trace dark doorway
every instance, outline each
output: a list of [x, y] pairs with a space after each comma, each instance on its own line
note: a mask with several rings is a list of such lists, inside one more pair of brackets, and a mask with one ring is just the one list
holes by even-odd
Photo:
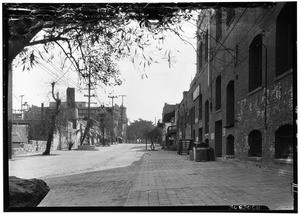
[[285, 126], [281, 126], [275, 133], [275, 158], [278, 159], [282, 158], [285, 159], [289, 157], [292, 158], [293, 154], [293, 126], [291, 125], [283, 125]]
[[205, 114], [204, 119], [205, 117], [204, 122], [205, 122], [204, 125], [205, 129], [205, 133], [209, 133], [209, 101], [206, 101], [205, 104]]
[[234, 124], [234, 112], [235, 106], [234, 108], [235, 103], [234, 92], [234, 81], [230, 81], [228, 85], [227, 86], [227, 90], [226, 107], [226, 122], [228, 127], [232, 127]]
[[232, 135], [228, 135], [227, 139], [226, 148], [226, 154], [229, 155], [234, 155], [234, 136]]
[[222, 120], [218, 121], [216, 121], [215, 124], [215, 156], [218, 157], [222, 157]]
[[196, 141], [195, 136], [195, 129], [193, 129], [192, 132], [192, 137], [194, 143]]
[[198, 129], [199, 133], [198, 136], [199, 142], [202, 142], [203, 140], [203, 134], [202, 136], [203, 129], [201, 128]]
[[251, 131], [248, 137], [248, 143], [250, 148], [248, 154], [249, 157], [261, 157], [262, 155], [262, 136], [261, 132], [257, 130], [252, 130], [254, 131]]

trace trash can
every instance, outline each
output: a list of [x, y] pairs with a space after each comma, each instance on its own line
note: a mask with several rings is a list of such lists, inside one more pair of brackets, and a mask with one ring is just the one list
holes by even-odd
[[192, 162], [194, 159], [194, 154], [193, 150], [190, 150], [189, 153], [189, 157]]
[[195, 152], [196, 156], [194, 157], [196, 157], [195, 160], [197, 162], [203, 162], [207, 161], [207, 148], [202, 148], [203, 147], [199, 148], [196, 148], [195, 150], [196, 154]]
[[194, 142], [192, 150], [193, 150], [193, 160], [196, 161], [196, 148], [199, 148], [200, 147], [199, 142]]
[[207, 153], [207, 160], [210, 161], [215, 161], [214, 153], [214, 149], [212, 148], [208, 148]]

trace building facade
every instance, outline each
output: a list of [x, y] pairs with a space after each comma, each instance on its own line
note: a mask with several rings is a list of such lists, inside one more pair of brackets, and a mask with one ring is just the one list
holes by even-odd
[[165, 149], [176, 149], [178, 144], [177, 125], [177, 112], [178, 104], [169, 104], [165, 103], [163, 108], [162, 119], [162, 144]]
[[199, 16], [197, 32], [197, 71], [188, 91], [183, 94], [183, 98], [179, 105], [177, 127], [180, 138], [190, 138], [197, 142], [208, 141], [210, 147], [214, 148], [216, 157], [238, 158], [242, 161], [248, 161], [259, 165], [279, 163], [292, 164], [296, 142], [296, 135], [295, 116], [296, 98], [295, 94], [296, 80], [296, 3], [287, 3], [281, 2], [260, 7], [238, 8], [221, 8], [213, 10], [203, 10]]

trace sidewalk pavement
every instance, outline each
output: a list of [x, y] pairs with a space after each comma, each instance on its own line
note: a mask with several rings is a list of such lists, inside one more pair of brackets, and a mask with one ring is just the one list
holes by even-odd
[[129, 166], [112, 169], [103, 170], [45, 179], [51, 190], [38, 207], [72, 206], [94, 206], [98, 207], [121, 206], [129, 207], [150, 206], [207, 206], [230, 205], [266, 205], [271, 210], [294, 210], [293, 196], [291, 192], [291, 184], [293, 180], [292, 176], [254, 170], [240, 167], [219, 161], [211, 162], [197, 162], [191, 161], [185, 156], [180, 156], [174, 151], [165, 151], [160, 149], [153, 151], [146, 151], [144, 146], [140, 146], [140, 151], [144, 153], [143, 157]]
[[290, 176], [268, 172], [264, 172], [240, 167], [220, 161], [210, 162], [197, 162], [191, 161], [185, 156], [179, 156], [175, 151], [148, 151], [144, 156], [141, 163], [141, 168], [133, 187], [124, 206], [211, 206], [224, 205], [266, 205], [271, 210], [293, 210], [293, 196], [291, 192], [291, 184], [294, 179]]

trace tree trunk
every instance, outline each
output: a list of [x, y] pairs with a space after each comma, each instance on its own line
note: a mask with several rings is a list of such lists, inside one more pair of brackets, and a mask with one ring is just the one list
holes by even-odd
[[103, 147], [105, 144], [105, 131], [103, 126], [102, 128], [102, 132], [103, 142]]
[[[6, 109], [7, 115], [7, 142], [8, 158], [11, 159], [12, 157], [12, 90], [12, 63], [16, 56], [29, 44], [31, 40], [38, 32], [42, 30], [41, 26], [45, 22], [40, 22], [38, 27], [31, 30], [25, 35], [16, 40], [12, 40], [9, 37], [10, 31], [8, 34], [4, 34], [4, 42], [3, 55], [8, 57], [4, 59], [4, 85], [5, 92], [4, 96], [7, 96], [7, 111]], [[3, 24], [3, 29], [8, 29], [8, 19], [4, 19]], [[8, 17], [5, 7], [4, 12], [4, 17]]]
[[82, 137], [80, 145], [83, 145], [84, 139], [85, 139], [87, 134], [89, 131], [90, 125], [90, 121], [88, 121], [84, 131], [83, 137]]
[[55, 131], [55, 128], [56, 118], [59, 113], [59, 108], [61, 101], [58, 97], [57, 95], [57, 98], [55, 98], [54, 93], [54, 84], [55, 84], [53, 81], [52, 86], [52, 95], [54, 99], [56, 102], [56, 110], [53, 116], [52, 117], [51, 123], [50, 130], [48, 134], [48, 136], [46, 148], [45, 153], [44, 151], [43, 155], [50, 155], [51, 144], [53, 139], [53, 135]]
[[[7, 76], [8, 81], [6, 84], [4, 80], [3, 86], [4, 84], [4, 89], [8, 91], [6, 91], [7, 93], [7, 127], [7, 141], [8, 155], [8, 159], [12, 159], [12, 111], [13, 113], [12, 108], [12, 64], [10, 63], [8, 67], [8, 71]], [[4, 96], [6, 96], [5, 94], [4, 92]]]
[[45, 151], [43, 154], [44, 155], [50, 155], [51, 144], [53, 139], [53, 134], [54, 134], [53, 130], [51, 128], [52, 131], [49, 132]]

